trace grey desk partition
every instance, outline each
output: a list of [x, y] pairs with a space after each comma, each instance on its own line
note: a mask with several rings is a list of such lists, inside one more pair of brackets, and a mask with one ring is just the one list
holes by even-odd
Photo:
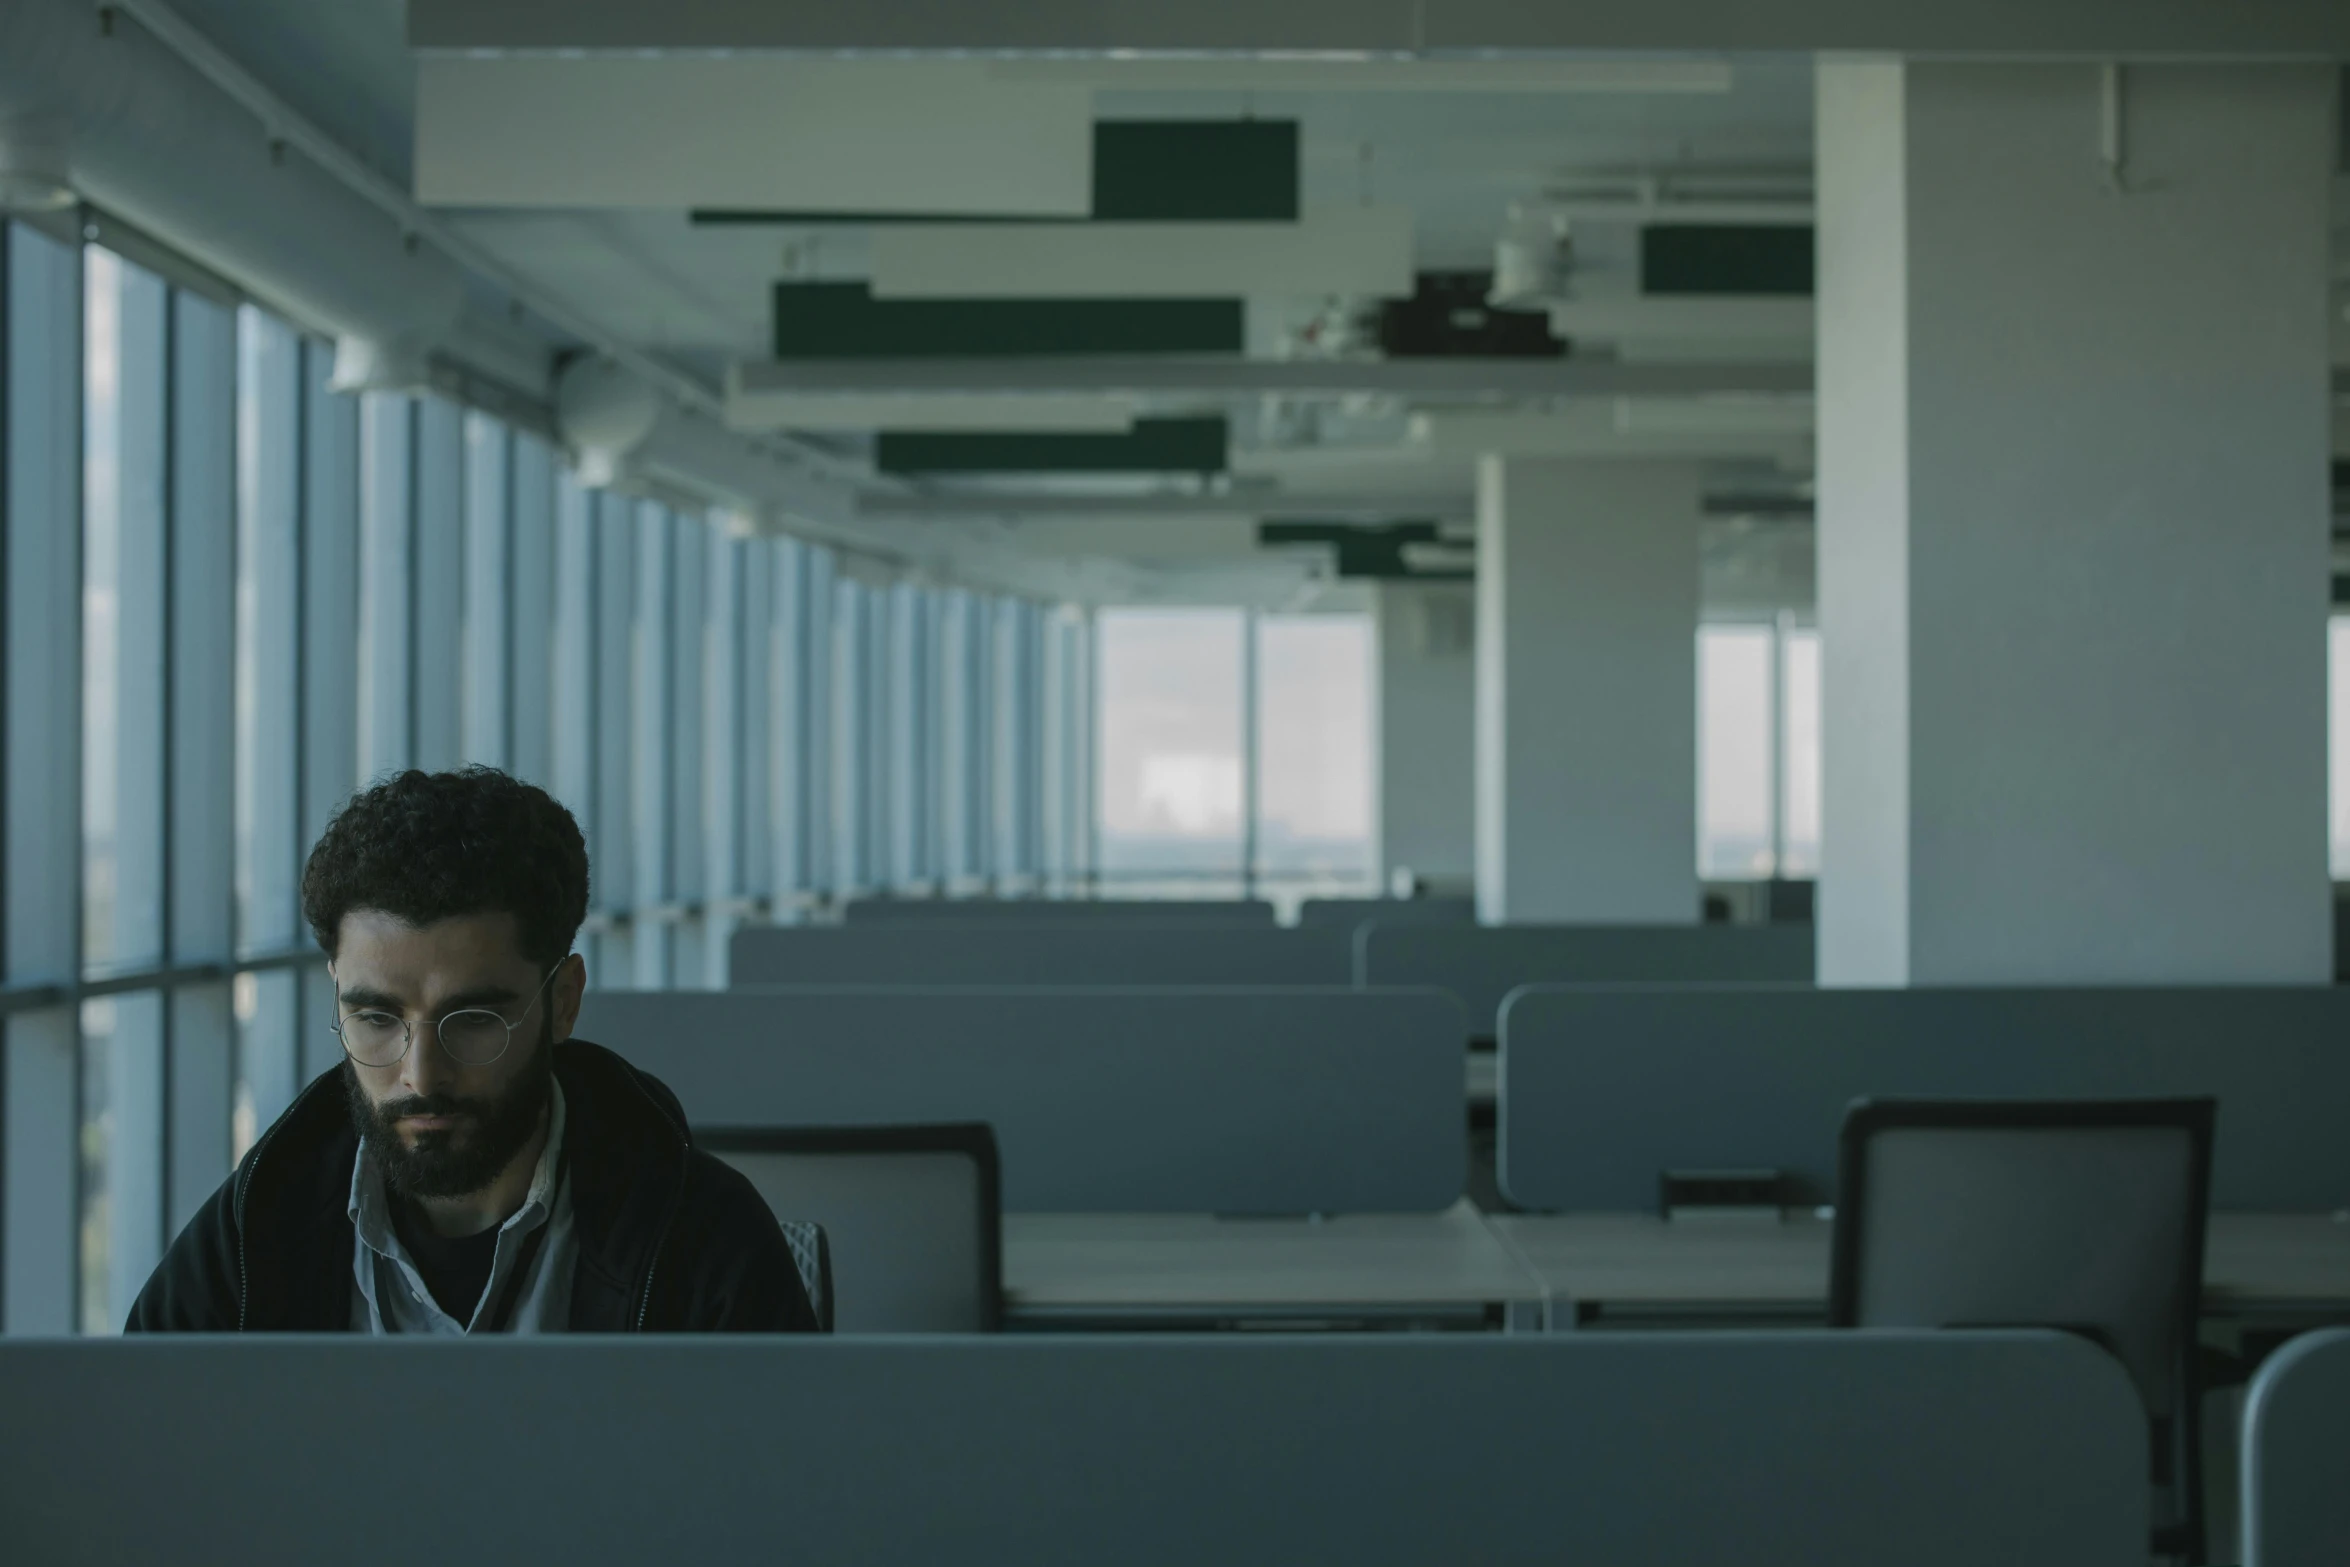
[[1271, 928], [1275, 923], [1273, 906], [1265, 900], [1104, 899], [1092, 900], [1020, 899], [863, 899], [850, 900], [844, 908], [844, 921], [851, 926], [877, 925], [1068, 924], [1167, 925], [1187, 927], [1212, 925]]
[[1536, 1209], [1652, 1209], [1661, 1168], [1758, 1166], [1785, 1172], [1799, 1201], [1831, 1201], [1840, 1119], [1855, 1097], [2214, 1097], [2220, 1102], [2210, 1201], [2215, 1210], [2328, 1210], [2350, 1204], [2350, 1141], [2341, 1132], [2350, 1098], [2350, 991], [2329, 988], [1820, 990], [1805, 986], [1533, 987], [1513, 995], [1502, 1012], [1498, 1175], [1512, 1201]]
[[1359, 1567], [1538, 1561], [1633, 1567], [2143, 1567], [2144, 1425], [2123, 1375], [2091, 1347], [2045, 1333], [1788, 1334], [1689, 1337], [1305, 1336], [898, 1339], [276, 1339], [26, 1340], [0, 1344], [0, 1545], [11, 1562], [345, 1564], [372, 1567], [795, 1561], [913, 1567], [948, 1561], [1177, 1567], [1344, 1562]]
[[1809, 982], [1814, 975], [1814, 942], [1809, 926], [1460, 926], [1396, 924], [1373, 920], [1357, 931], [1354, 974], [1358, 985], [1428, 985], [1451, 990], [1468, 1006], [1474, 1036], [1492, 1038], [1501, 1004], [1510, 991], [1530, 983], [1702, 983]]
[[1006, 1210], [1284, 1213], [1442, 1210], [1459, 1198], [1467, 1174], [1462, 1015], [1452, 998], [1433, 991], [791, 988], [718, 992], [590, 992], [577, 1027], [668, 1082], [697, 1126], [756, 1127], [983, 1121], [996, 1129]]
[[2350, 1556], [2350, 1328], [2304, 1334], [2273, 1356], [2254, 1379], [2245, 1405], [2241, 1481], [2243, 1567], [2337, 1567]]
[[1477, 922], [1474, 899], [1451, 897], [1403, 898], [1309, 898], [1300, 902], [1299, 925], [1307, 927], [1342, 927], [1351, 931], [1370, 919], [1399, 924], [1434, 924], [1469, 927]]
[[729, 971], [732, 984], [1012, 985], [1346, 985], [1351, 981], [1350, 932], [1211, 924], [1176, 926], [1121, 923], [1030, 925], [984, 923], [745, 928], [733, 935]]

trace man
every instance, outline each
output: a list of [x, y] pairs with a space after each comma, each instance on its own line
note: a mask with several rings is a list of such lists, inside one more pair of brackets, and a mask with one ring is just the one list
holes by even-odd
[[175, 1241], [132, 1309], [129, 1331], [349, 1331], [369, 1333], [815, 1331], [817, 1321], [784, 1237], [760, 1196], [739, 1173], [694, 1146], [679, 1103], [665, 1086], [604, 1049], [571, 1037], [587, 975], [571, 947], [587, 908], [589, 862], [575, 819], [546, 793], [491, 769], [403, 773], [352, 798], [313, 849], [303, 880], [304, 913], [329, 960], [345, 1062], [309, 1084]]

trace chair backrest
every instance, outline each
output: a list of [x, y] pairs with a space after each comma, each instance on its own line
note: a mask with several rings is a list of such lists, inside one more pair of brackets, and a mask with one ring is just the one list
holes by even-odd
[[609, 1045], [670, 1085], [695, 1127], [849, 1126], [974, 1121], [992, 1125], [1002, 1156], [1003, 1200], [1008, 1211], [1291, 1213], [1443, 1210], [1459, 1199], [1468, 1169], [1463, 1024], [1457, 1002], [1437, 992], [1366, 992], [1347, 989], [783, 987], [671, 992], [590, 991], [579, 1016], [579, 1034]]
[[965, 925], [978, 924], [1045, 925], [1095, 924], [1191, 926], [1212, 925], [1270, 928], [1275, 924], [1274, 907], [1266, 900], [1104, 899], [941, 899], [859, 898], [847, 902], [842, 915], [846, 925]]
[[778, 1222], [815, 1314], [820, 1331], [833, 1331], [833, 1289], [828, 1237], [822, 1225], [814, 1220], [779, 1218]]
[[1011, 923], [868, 924], [839, 927], [745, 927], [731, 938], [729, 979], [731, 985], [1348, 985], [1351, 981], [1350, 933], [1340, 929], [1265, 928], [1227, 923], [1172, 925], [1120, 922], [1040, 925]]
[[1456, 993], [1468, 1009], [1474, 1037], [1497, 1038], [1499, 1011], [1507, 995], [1521, 986], [1539, 983], [1810, 983], [1814, 973], [1814, 937], [1809, 926], [1665, 926], [1498, 926], [1399, 924], [1373, 919], [1356, 932], [1355, 980], [1365, 986], [1434, 986]]
[[2243, 1567], [2339, 1567], [2350, 1539], [2350, 1353], [2350, 1329], [2337, 1328], [2300, 1335], [2268, 1359], [2252, 1381], [2245, 1401], [2240, 1495], [2243, 1527], [2241, 1557]]
[[1810, 986], [1534, 987], [1511, 996], [1502, 1016], [1497, 1166], [1502, 1192], [1525, 1209], [1588, 1211], [1650, 1208], [1664, 1168], [1768, 1168], [1782, 1172], [1790, 1202], [1832, 1201], [1840, 1121], [1854, 1098], [2215, 1098], [2220, 1109], [2210, 1193], [2219, 1211], [2323, 1212], [2350, 1206], [2350, 1142], [2341, 1137], [2341, 1107], [2350, 1101], [2350, 987], [1820, 989]]
[[696, 1130], [696, 1141], [747, 1176], [775, 1213], [817, 1220], [830, 1248], [831, 1329], [843, 1333], [983, 1333], [998, 1329], [1001, 1312], [1001, 1208], [999, 1163], [992, 1130], [982, 1122], [939, 1125]]
[[1255, 1567], [1553, 1561], [1629, 1567], [2144, 1567], [2141, 1421], [2125, 1380], [2105, 1356], [2054, 1333], [1284, 1334], [904, 1337], [499, 1335], [463, 1342], [408, 1338], [196, 1336], [0, 1341], [0, 1553], [9, 1563], [100, 1562], [122, 1567], [233, 1560], [242, 1567], [392, 1567], [417, 1560], [417, 1530], [384, 1523], [383, 1454], [399, 1454], [400, 1486], [431, 1500], [434, 1567], [506, 1567], [515, 1562], [847, 1562], [886, 1567], [957, 1561]]
[[1862, 1100], [1843, 1121], [1831, 1272], [1830, 1322], [1836, 1326], [1930, 1328], [2038, 1325], [2076, 1331], [2109, 1348], [2129, 1373], [2153, 1421], [2156, 1489], [2162, 1526], [2201, 1546], [2196, 1326], [2200, 1304], [2214, 1103], [2198, 1099], [2086, 1101]]

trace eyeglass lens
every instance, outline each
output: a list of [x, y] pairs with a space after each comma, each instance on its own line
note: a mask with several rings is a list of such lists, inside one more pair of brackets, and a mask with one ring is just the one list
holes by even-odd
[[[499, 1014], [482, 1008], [453, 1011], [440, 1019], [435, 1032], [441, 1049], [457, 1062], [468, 1065], [486, 1065], [496, 1060], [506, 1049], [511, 1035], [507, 1020]], [[409, 1045], [409, 1028], [403, 1019], [388, 1012], [364, 1011], [345, 1016], [341, 1033], [351, 1056], [363, 1066], [388, 1066], [400, 1060]]]

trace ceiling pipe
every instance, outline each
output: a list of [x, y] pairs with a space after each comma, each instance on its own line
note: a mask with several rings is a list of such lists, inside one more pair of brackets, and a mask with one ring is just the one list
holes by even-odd
[[73, 191], [337, 342], [336, 385], [345, 388], [424, 385], [429, 356], [454, 329], [464, 306], [464, 277], [452, 260], [352, 193], [128, 18], [76, 0], [10, 0], [0, 7], [0, 129], [17, 163], [33, 159], [61, 171]]

